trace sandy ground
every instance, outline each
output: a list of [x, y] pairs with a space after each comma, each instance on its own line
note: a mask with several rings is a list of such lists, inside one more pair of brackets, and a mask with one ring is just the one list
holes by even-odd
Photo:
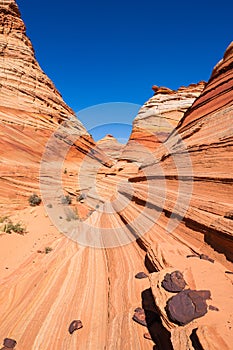
[[[133, 309], [141, 305], [141, 292], [150, 286], [148, 279], [140, 280], [135, 279], [134, 275], [140, 271], [145, 271], [144, 262], [144, 253], [135, 242], [125, 247], [108, 250], [80, 247], [76, 244], [59, 233], [51, 223], [42, 206], [24, 210], [11, 217], [13, 222], [20, 221], [26, 225], [28, 231], [24, 236], [16, 234], [0, 234], [0, 269], [1, 273], [0, 292], [0, 311], [2, 322], [0, 329], [0, 340], [10, 336], [18, 341], [17, 350], [80, 349], [153, 349], [153, 342], [142, 337], [146, 329], [132, 321]], [[84, 327], [71, 336], [68, 332], [69, 325], [73, 319], [81, 319]], [[48, 246], [54, 250], [47, 254], [36, 252], [39, 250], [43, 251]]]

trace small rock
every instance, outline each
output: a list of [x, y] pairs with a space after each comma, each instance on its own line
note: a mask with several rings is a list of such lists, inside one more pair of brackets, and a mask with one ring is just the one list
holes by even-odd
[[185, 288], [186, 284], [185, 279], [184, 281], [183, 274], [179, 271], [175, 271], [170, 274], [168, 272], [164, 277], [164, 279], [161, 284], [163, 288], [167, 291], [172, 292], [179, 292], [183, 290]]
[[135, 277], [135, 278], [140, 279], [148, 278], [148, 275], [147, 274], [143, 272], [140, 272], [136, 274]]
[[215, 311], [219, 311], [220, 310], [216, 307], [212, 305], [209, 305], [209, 310]]
[[144, 312], [144, 309], [140, 307], [138, 307], [133, 311], [136, 312]]
[[15, 347], [17, 343], [14, 339], [6, 338], [5, 337], [3, 344], [6, 348], [13, 348]]
[[167, 313], [170, 320], [180, 325], [185, 325], [197, 318], [204, 316], [207, 312], [207, 305], [206, 300], [210, 298], [210, 291], [206, 290], [202, 291], [190, 290], [184, 290], [179, 293], [168, 300], [166, 308]]
[[233, 211], [231, 211], [227, 212], [224, 216], [224, 218], [226, 218], [232, 220], [233, 220]]
[[225, 271], [226, 274], [233, 274], [233, 272], [229, 271]]
[[208, 262], [214, 263], [214, 260], [209, 257], [208, 256], [204, 254], [200, 254], [200, 259], [210, 261]]
[[146, 317], [144, 309], [140, 308], [137, 308], [136, 307], [135, 312], [132, 319], [136, 322], [143, 326], [147, 327]]
[[79, 329], [83, 327], [83, 325], [81, 321], [79, 320], [76, 320], [72, 321], [72, 322], [69, 327], [69, 332], [71, 335], [74, 331]]
[[144, 333], [144, 335], [143, 335], [145, 339], [152, 340], [152, 338], [150, 334], [151, 333]]

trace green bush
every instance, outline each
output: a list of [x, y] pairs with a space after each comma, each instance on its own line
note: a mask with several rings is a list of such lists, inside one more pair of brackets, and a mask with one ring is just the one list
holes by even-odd
[[41, 201], [41, 198], [36, 194], [34, 194], [30, 196], [28, 200], [31, 207], [32, 206], [36, 206], [40, 205]]
[[45, 254], [46, 254], [50, 253], [53, 249], [50, 247], [45, 247]]
[[5, 217], [0, 217], [0, 223], [4, 223], [8, 218], [8, 216], [3, 216]]
[[24, 234], [26, 231], [25, 227], [23, 227], [21, 223], [17, 222], [19, 223], [13, 224], [11, 220], [9, 220], [4, 226], [3, 231], [9, 234], [11, 234], [13, 232], [20, 234]]

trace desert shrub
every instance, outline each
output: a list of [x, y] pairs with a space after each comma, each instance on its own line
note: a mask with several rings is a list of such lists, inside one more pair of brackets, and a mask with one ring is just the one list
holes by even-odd
[[52, 248], [47, 246], [46, 248], [45, 246], [45, 254], [46, 254], [50, 253], [53, 249]]
[[5, 222], [8, 218], [7, 216], [3, 216], [5, 217], [0, 217], [0, 224]]
[[28, 200], [31, 207], [32, 206], [36, 206], [40, 205], [41, 201], [41, 198], [36, 194], [34, 194], [30, 196]]
[[68, 195], [64, 195], [66, 196], [62, 196], [61, 201], [62, 204], [66, 205], [70, 205], [72, 202], [72, 198]]
[[13, 232], [20, 234], [24, 234], [26, 231], [25, 227], [20, 223], [19, 222], [15, 224], [10, 220], [5, 224], [3, 231], [9, 234], [11, 234]]

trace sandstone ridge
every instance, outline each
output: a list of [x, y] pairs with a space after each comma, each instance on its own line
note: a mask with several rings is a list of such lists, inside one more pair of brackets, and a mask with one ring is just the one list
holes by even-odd
[[[4, 345], [12, 344], [16, 349], [45, 350], [99, 349], [188, 350], [228, 350], [232, 349], [233, 241], [232, 150], [233, 100], [233, 54], [231, 43], [222, 60], [215, 68], [209, 82], [180, 88], [176, 91], [165, 88], [153, 87], [155, 95], [143, 106], [135, 120], [129, 143], [123, 147], [110, 134], [96, 144], [80, 122], [73, 116], [73, 112], [64, 102], [52, 83], [39, 67], [15, 1], [0, 1], [1, 26], [0, 37], [0, 71], [2, 83], [0, 90], [0, 190], [1, 194], [0, 243], [0, 312], [1, 316], [0, 339]], [[37, 207], [29, 207], [28, 198], [34, 191], [44, 198], [39, 186], [41, 180], [57, 194], [59, 186], [63, 195], [58, 205], [52, 196]], [[18, 229], [25, 224], [24, 232], [6, 231], [9, 223]], [[41, 162], [45, 149], [49, 152], [41, 172]], [[183, 304], [177, 311], [177, 300]], [[76, 231], [68, 229], [75, 224]], [[62, 224], [66, 231], [59, 230]], [[187, 312], [186, 301], [190, 304]], [[56, 212], [57, 206], [62, 214]]]

